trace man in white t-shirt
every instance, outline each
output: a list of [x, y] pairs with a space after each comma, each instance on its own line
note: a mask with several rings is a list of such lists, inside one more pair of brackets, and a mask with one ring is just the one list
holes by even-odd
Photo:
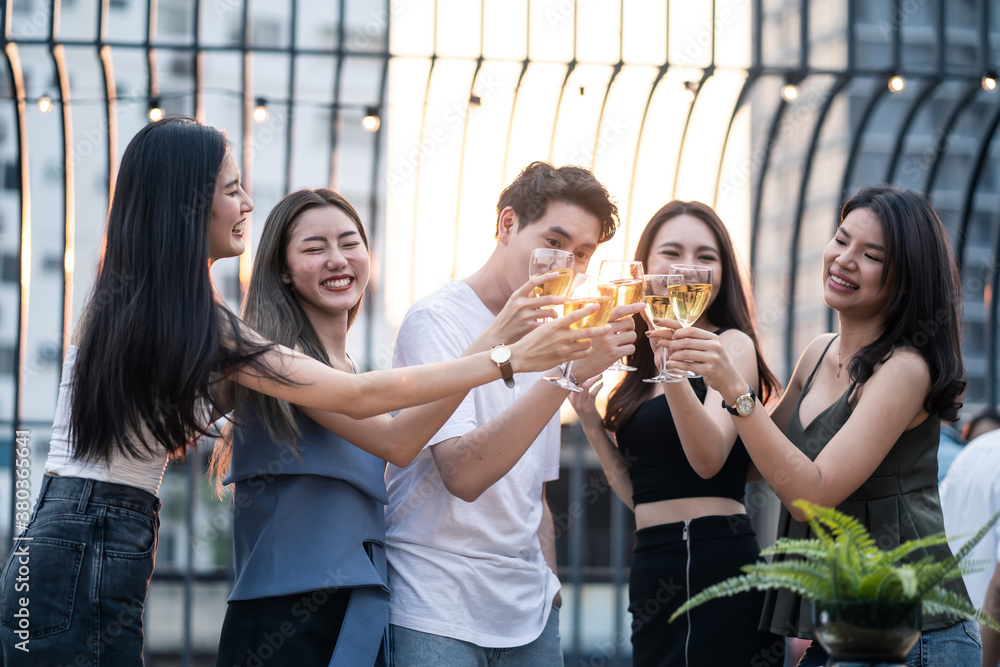
[[[939, 492], [946, 533], [955, 539], [951, 543], [952, 552], [958, 551], [1000, 508], [1000, 430], [993, 430], [977, 437], [966, 445], [950, 466], [946, 478], [940, 485]], [[1000, 525], [994, 525], [989, 532], [972, 550], [967, 559], [982, 563], [982, 568], [962, 574], [973, 605], [1000, 620]], [[981, 625], [984, 660], [983, 665], [989, 664], [996, 665], [1000, 659], [1000, 636], [986, 625]]]
[[[545, 374], [520, 374], [510, 387], [502, 379], [472, 390], [452, 417], [408, 467], [386, 466], [389, 501], [386, 512], [390, 592], [390, 663], [393, 667], [493, 665], [502, 655], [503, 665], [533, 667], [563, 664], [558, 632], [559, 581], [555, 575], [554, 524], [544, 497], [544, 483], [559, 477], [559, 408], [569, 392], [538, 378]], [[452, 282], [412, 306], [400, 327], [394, 354], [395, 368], [456, 358], [488, 325], [528, 277], [528, 259], [533, 248], [562, 248], [577, 255], [576, 272], [584, 272], [598, 245], [614, 236], [618, 212], [605, 189], [586, 168], [531, 163], [501, 195], [497, 207], [497, 247], [484, 265], [467, 279]], [[611, 333], [593, 341], [593, 352], [573, 365], [573, 375], [582, 379], [596, 375], [633, 348], [635, 337], [631, 317], [613, 323]], [[618, 309], [613, 318], [636, 312], [638, 305]]]

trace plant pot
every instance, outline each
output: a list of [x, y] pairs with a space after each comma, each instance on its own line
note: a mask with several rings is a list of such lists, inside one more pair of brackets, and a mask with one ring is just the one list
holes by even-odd
[[829, 656], [827, 667], [850, 663], [890, 665], [905, 665], [906, 656], [920, 637], [920, 602], [880, 602], [849, 600], [845, 601], [815, 601], [813, 605], [813, 621], [816, 638]]

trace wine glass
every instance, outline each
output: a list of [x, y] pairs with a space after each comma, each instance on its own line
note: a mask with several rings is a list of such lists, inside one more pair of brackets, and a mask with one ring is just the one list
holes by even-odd
[[[655, 319], [675, 319], [669, 293], [668, 274], [646, 274], [644, 278], [644, 298], [646, 305], [647, 316], [652, 327], [657, 330], [668, 328], [655, 325]], [[679, 382], [683, 380], [684, 376], [669, 370], [665, 366], [667, 355], [665, 349], [661, 360], [659, 373], [651, 378], [644, 378], [643, 382], [654, 383], [664, 383]]]
[[[606, 260], [601, 263], [598, 276], [604, 290], [610, 287], [610, 292], [615, 300], [615, 306], [629, 305], [643, 300], [643, 280], [644, 270], [642, 262], [638, 261], [616, 260]], [[624, 363], [624, 360], [616, 360], [609, 368], [609, 370], [620, 371], [634, 371], [638, 369]]]
[[576, 258], [572, 252], [550, 248], [537, 248], [532, 250], [529, 260], [529, 278], [552, 272], [559, 273], [558, 277], [548, 281], [534, 288], [534, 296], [567, 296], [569, 292], [573, 281]]
[[[672, 265], [668, 272], [667, 279], [671, 305], [676, 319], [686, 328], [693, 326], [702, 315], [710, 300], [712, 289], [712, 271], [710, 267], [695, 265]], [[687, 377], [694, 378], [703, 377], [699, 374], [689, 371], [682, 371]]]
[[[571, 330], [602, 326], [608, 322], [612, 310], [615, 304], [613, 296], [601, 293], [599, 279], [593, 276], [579, 275], [573, 282], [573, 290], [564, 303], [564, 314], [568, 315], [593, 303], [599, 304], [598, 311], [570, 325]], [[562, 375], [558, 377], [545, 377], [546, 380], [569, 391], [578, 392], [583, 391], [573, 380], [570, 372], [573, 361], [569, 360], [562, 366]]]

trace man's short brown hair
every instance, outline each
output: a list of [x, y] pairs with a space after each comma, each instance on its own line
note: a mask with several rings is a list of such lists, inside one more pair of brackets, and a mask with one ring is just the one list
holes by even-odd
[[545, 215], [550, 201], [558, 201], [577, 206], [593, 214], [601, 222], [600, 244], [613, 238], [619, 223], [619, 213], [606, 188], [596, 179], [591, 171], [583, 167], [571, 166], [556, 167], [545, 161], [535, 161], [523, 169], [514, 181], [502, 191], [497, 206], [497, 236], [499, 236], [499, 215], [507, 206], [511, 207], [518, 217], [518, 231]]

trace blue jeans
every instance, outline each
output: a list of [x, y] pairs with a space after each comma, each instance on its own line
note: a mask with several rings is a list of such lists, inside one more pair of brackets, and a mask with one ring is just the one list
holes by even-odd
[[[977, 623], [967, 619], [949, 627], [921, 634], [920, 639], [907, 656], [906, 667], [980, 667], [982, 663], [982, 644]], [[824, 665], [827, 656], [815, 640], [807, 650], [799, 664], [800, 667]], [[846, 666], [852, 663], [838, 663]]]
[[562, 667], [563, 661], [559, 633], [559, 620], [558, 609], [553, 607], [545, 627], [539, 637], [527, 645], [509, 648], [488, 648], [451, 638], [417, 631], [390, 624], [389, 635], [390, 667], [426, 667], [430, 665], [437, 667]]
[[4, 667], [27, 665], [57, 665], [126, 667], [143, 664], [142, 612], [154, 561], [160, 501], [153, 495], [133, 487], [74, 477], [55, 477], [46, 475], [30, 524], [6, 560], [0, 580], [0, 637]]

